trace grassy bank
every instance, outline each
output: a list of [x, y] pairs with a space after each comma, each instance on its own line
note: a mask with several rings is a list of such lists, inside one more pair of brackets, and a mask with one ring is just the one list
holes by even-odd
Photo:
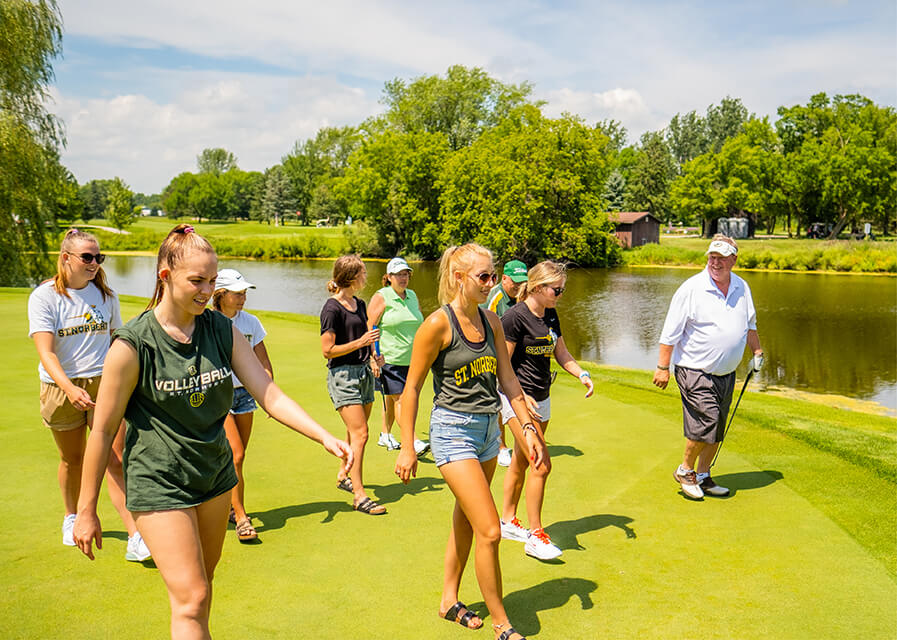
[[[718, 482], [733, 489], [731, 498], [694, 503], [680, 496], [670, 474], [681, 458], [681, 410], [675, 388], [663, 392], [651, 386], [649, 372], [594, 366], [597, 395], [585, 401], [579, 383], [563, 374], [552, 388], [553, 414], [548, 437], [553, 466], [544, 512], [548, 532], [565, 552], [558, 564], [541, 563], [524, 556], [521, 543], [503, 542], [500, 548], [507, 608], [516, 627], [531, 638], [791, 638], [894, 637], [897, 632], [897, 420], [748, 391], [713, 474]], [[215, 583], [211, 630], [216, 638], [467, 638], [469, 633], [436, 617], [451, 497], [430, 457], [421, 462], [417, 478], [406, 488], [395, 481], [394, 454], [370, 443], [364, 468], [371, 495], [390, 509], [387, 516], [376, 518], [352, 512], [346, 495], [335, 488], [336, 465], [320, 448], [258, 414], [246, 460], [247, 505], [256, 520], [262, 544], [244, 547], [229, 531]], [[37, 418], [36, 352], [27, 337], [26, 290], [0, 290], [3, 325], [0, 341], [6, 364], [0, 375], [6, 394], [5, 418], [0, 425], [0, 458], [9, 478], [0, 505], [10, 519], [7, 535], [0, 537], [0, 630], [12, 638], [157, 638], [167, 636], [168, 606], [164, 588], [154, 567], [124, 562], [125, 534], [105, 495], [99, 500], [105, 544], [94, 564], [60, 543], [61, 502], [55, 479], [57, 459], [52, 440]], [[316, 318], [261, 312], [278, 382], [333, 434], [345, 431], [327, 396]], [[461, 587], [461, 599], [483, 612], [471, 562]], [[144, 301], [126, 297], [122, 315], [132, 317]], [[499, 499], [504, 471], [499, 469], [493, 488]], [[425, 425], [429, 396], [424, 399], [419, 428]]]
[[[90, 229], [99, 239], [104, 250], [133, 252], [140, 251], [157, 251], [160, 243], [177, 222], [191, 222], [199, 233], [208, 238], [214, 245], [219, 255], [271, 260], [297, 258], [332, 257], [342, 255], [353, 248], [352, 238], [347, 236], [343, 227], [316, 228], [297, 225], [282, 226], [278, 227], [256, 222], [214, 222], [196, 223], [186, 220], [175, 221], [164, 218], [140, 218], [128, 230], [129, 234], [118, 234], [96, 229]], [[95, 224], [105, 227], [105, 221], [99, 219]]]
[[[897, 273], [897, 253], [894, 242], [837, 240], [833, 241], [798, 239], [739, 239], [739, 267], [744, 268], [772, 270], [849, 272], [858, 273]], [[661, 238], [660, 244], [650, 244], [624, 251], [623, 256], [626, 265], [699, 266], [706, 262], [705, 252], [709, 241], [701, 238], [683, 238], [670, 236]]]

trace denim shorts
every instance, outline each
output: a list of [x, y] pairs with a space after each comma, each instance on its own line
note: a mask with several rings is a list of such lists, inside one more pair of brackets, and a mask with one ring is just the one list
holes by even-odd
[[498, 413], [488, 414], [478, 414], [455, 411], [434, 405], [430, 418], [429, 437], [431, 450], [437, 467], [450, 462], [468, 459], [476, 459], [481, 462], [495, 458], [499, 451], [499, 426]]
[[233, 393], [233, 402], [229, 413], [235, 415], [240, 414], [251, 413], [257, 409], [257, 403], [245, 387], [235, 387]]
[[338, 366], [329, 370], [327, 381], [328, 391], [335, 409], [339, 409], [345, 406], [354, 405], [364, 405], [374, 403], [374, 378], [370, 366], [366, 364], [351, 364]]

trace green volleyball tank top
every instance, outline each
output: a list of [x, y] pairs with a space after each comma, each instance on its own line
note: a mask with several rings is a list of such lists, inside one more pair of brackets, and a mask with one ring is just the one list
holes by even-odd
[[126, 407], [127, 430], [124, 457], [127, 508], [132, 511], [176, 509], [198, 505], [231, 489], [237, 483], [232, 454], [222, 425], [232, 403], [233, 389], [231, 365], [233, 338], [231, 321], [216, 311], [207, 310], [198, 316], [190, 344], [179, 343], [166, 333], [151, 310], [147, 310], [115, 332], [115, 338], [124, 340], [136, 348], [139, 365], [138, 381]]
[[472, 343], [465, 338], [452, 308], [448, 304], [442, 307], [449, 318], [452, 330], [452, 337], [450, 345], [439, 352], [431, 367], [434, 381], [434, 405], [455, 411], [480, 414], [489, 414], [498, 412], [501, 406], [497, 388], [497, 365], [494, 334], [487, 318], [482, 309], [478, 309], [485, 332], [485, 340], [479, 343]]

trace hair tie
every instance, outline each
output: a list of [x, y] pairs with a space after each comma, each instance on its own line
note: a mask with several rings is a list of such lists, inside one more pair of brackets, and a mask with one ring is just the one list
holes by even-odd
[[182, 231], [185, 235], [191, 233], [193, 233], [195, 230], [193, 226], [188, 225], [184, 227]]
[[66, 237], [73, 234], [77, 233], [80, 231], [76, 228], [73, 227], [69, 229], [66, 234]]

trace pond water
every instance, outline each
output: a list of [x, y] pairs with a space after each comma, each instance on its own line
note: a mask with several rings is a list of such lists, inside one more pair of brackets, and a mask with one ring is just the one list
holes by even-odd
[[[787, 387], [822, 393], [832, 393], [874, 401], [895, 410], [897, 404], [897, 279], [890, 277], [754, 272], [740, 272], [751, 286], [758, 316], [758, 329], [767, 359], [758, 379], [760, 385]], [[639, 268], [607, 270], [571, 269], [566, 290], [558, 306], [566, 342], [575, 357], [596, 362], [652, 370], [657, 360], [657, 342], [670, 300], [677, 287], [698, 269]], [[235, 268], [259, 287], [249, 292], [246, 309], [262, 309], [317, 315], [328, 295], [325, 285], [329, 279], [333, 261], [260, 262], [225, 258], [219, 266]], [[105, 265], [111, 286], [119, 293], [149, 297], [154, 284], [154, 257], [111, 256]], [[411, 286], [418, 295], [425, 314], [437, 308], [436, 286], [437, 270], [436, 263], [415, 263]], [[385, 262], [367, 262], [369, 277], [363, 296], [366, 301], [379, 288]], [[738, 376], [743, 376], [747, 357]]]

